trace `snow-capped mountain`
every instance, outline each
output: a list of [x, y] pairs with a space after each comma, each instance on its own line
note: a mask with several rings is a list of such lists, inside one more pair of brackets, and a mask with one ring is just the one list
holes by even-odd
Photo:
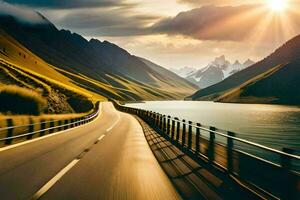
[[169, 70], [184, 78], [188, 77], [189, 76], [198, 70], [194, 69], [196, 68], [188, 67], [183, 67], [179, 69], [172, 68], [170, 69]]
[[226, 59], [224, 55], [219, 57], [218, 57], [204, 68], [196, 71], [190, 74], [186, 77], [186, 79], [193, 83], [198, 85], [201, 88], [205, 88], [209, 86], [213, 85], [238, 72], [254, 64], [256, 62], [254, 62], [249, 59], [243, 63], [240, 63], [240, 61], [236, 61], [232, 64], [227, 60]]

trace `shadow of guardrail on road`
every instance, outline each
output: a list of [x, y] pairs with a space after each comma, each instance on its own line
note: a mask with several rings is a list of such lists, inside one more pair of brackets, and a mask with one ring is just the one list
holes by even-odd
[[279, 150], [270, 148], [247, 140], [236, 137], [234, 132], [220, 130], [214, 127], [208, 127], [198, 123], [189, 122], [155, 112], [123, 106], [114, 101], [115, 107], [120, 111], [132, 114], [137, 115], [158, 133], [196, 161], [204, 160], [213, 168], [217, 169], [228, 176], [237, 183], [243, 186], [253, 192], [262, 197], [266, 196], [271, 199], [300, 199], [300, 156], [294, 155], [292, 150], [288, 149]]
[[181, 195], [185, 199], [195, 200], [206, 199], [212, 199], [216, 200], [227, 199], [236, 199], [251, 200], [256, 199], [256, 196], [237, 186], [230, 180], [230, 178], [223, 174], [214, 174], [209, 168], [206, 162], [197, 162], [195, 161], [165, 138], [159, 134], [142, 120], [138, 117], [136, 117], [143, 129], [147, 141], [156, 158]]

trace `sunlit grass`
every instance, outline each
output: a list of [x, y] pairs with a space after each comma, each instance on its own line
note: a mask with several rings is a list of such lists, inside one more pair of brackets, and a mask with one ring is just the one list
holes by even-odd
[[40, 115], [43, 110], [47, 103], [45, 99], [35, 91], [20, 87], [12, 85], [8, 85], [6, 86], [2, 86], [0, 89], [0, 112], [6, 113], [19, 114], [23, 114]]

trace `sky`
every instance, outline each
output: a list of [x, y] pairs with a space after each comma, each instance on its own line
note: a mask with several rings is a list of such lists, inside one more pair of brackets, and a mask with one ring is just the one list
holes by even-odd
[[217, 56], [224, 55], [232, 62], [239, 60], [243, 63], [247, 58], [257, 61], [265, 57], [285, 42], [300, 33], [300, 0], [42, 0], [2, 0], [2, 4], [15, 6], [21, 8], [24, 12], [28, 9], [35, 9], [44, 15], [60, 29], [67, 29], [82, 35], [87, 39], [96, 38], [102, 41], [107, 40], [124, 48], [131, 53], [148, 59], [168, 68], [175, 68], [188, 67], [203, 68]]

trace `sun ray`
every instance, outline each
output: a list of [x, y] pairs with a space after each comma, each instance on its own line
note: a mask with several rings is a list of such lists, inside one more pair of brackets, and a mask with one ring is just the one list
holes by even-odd
[[281, 12], [285, 10], [287, 6], [287, 1], [285, 0], [268, 0], [269, 7], [274, 11], [277, 12]]

